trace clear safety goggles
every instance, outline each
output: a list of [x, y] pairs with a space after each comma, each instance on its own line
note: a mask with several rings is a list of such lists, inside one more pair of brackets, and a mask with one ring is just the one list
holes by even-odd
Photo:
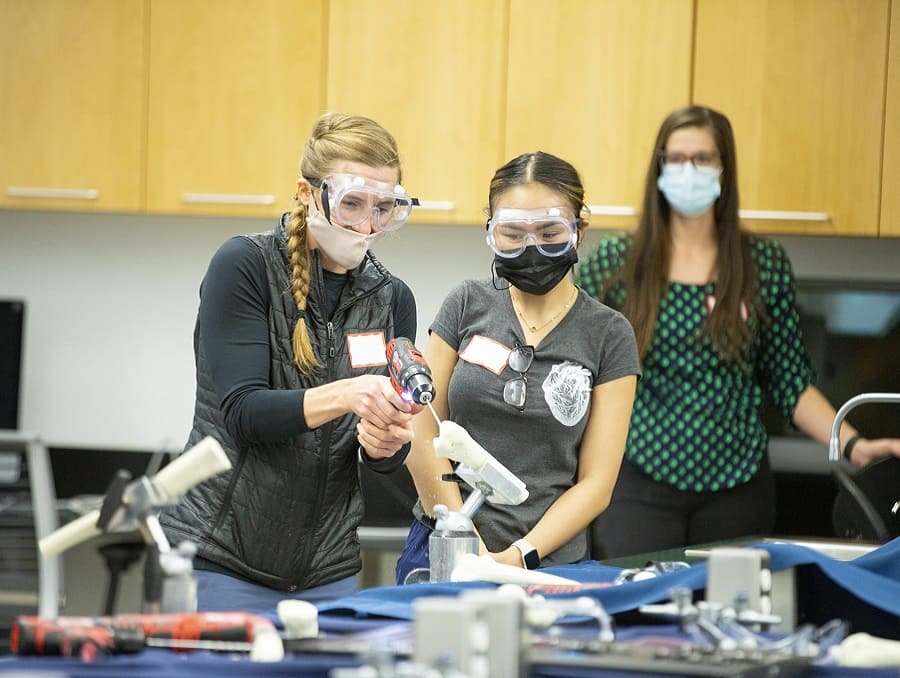
[[506, 258], [513, 258], [523, 253], [528, 245], [534, 245], [543, 255], [551, 257], [561, 256], [576, 246], [579, 226], [583, 223], [583, 218], [575, 218], [568, 207], [552, 207], [536, 209], [497, 209], [487, 222], [487, 243], [498, 256]]
[[402, 185], [376, 181], [355, 175], [345, 174], [334, 174], [321, 180], [319, 186], [322, 192], [322, 205], [325, 218], [341, 226], [356, 226], [371, 218], [379, 231], [393, 231], [402, 227], [410, 216], [412, 207], [419, 204], [418, 199], [409, 197]]

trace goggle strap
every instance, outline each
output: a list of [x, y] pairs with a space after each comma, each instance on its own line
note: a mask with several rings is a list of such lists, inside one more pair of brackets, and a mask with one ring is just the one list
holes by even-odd
[[322, 206], [324, 215], [326, 219], [329, 223], [331, 222], [330, 215], [330, 209], [328, 195], [328, 185], [324, 181], [321, 185], [322, 197]]

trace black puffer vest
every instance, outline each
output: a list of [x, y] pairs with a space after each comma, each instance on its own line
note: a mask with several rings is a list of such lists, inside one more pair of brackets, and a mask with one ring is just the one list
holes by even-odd
[[[198, 555], [245, 578], [279, 590], [294, 591], [329, 583], [352, 575], [362, 569], [357, 530], [364, 513], [357, 468], [356, 415], [347, 414], [303, 435], [269, 444], [238, 445], [227, 432], [206, 365], [202, 339], [195, 330], [197, 385], [195, 413], [188, 448], [209, 434], [221, 442], [234, 468], [191, 489], [177, 506], [163, 513], [161, 520], [173, 544], [188, 538], [198, 544]], [[291, 335], [300, 316], [290, 292], [289, 268], [282, 226], [273, 231], [245, 236], [260, 248], [266, 263], [270, 302], [269, 326], [271, 353], [270, 384], [272, 389], [301, 389], [367, 373], [386, 374], [386, 366], [350, 368], [346, 336], [355, 333], [382, 329], [388, 342], [393, 335], [391, 276], [370, 252], [345, 289], [330, 323], [323, 317], [324, 289], [317, 250], [311, 251], [311, 281], [306, 314], [315, 353], [323, 367], [318, 374], [303, 377], [294, 365]]]

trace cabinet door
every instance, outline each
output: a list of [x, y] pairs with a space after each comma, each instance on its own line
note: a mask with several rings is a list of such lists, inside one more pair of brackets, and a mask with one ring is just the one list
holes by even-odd
[[143, 84], [146, 2], [142, 0], [0, 0], [0, 197], [0, 207], [31, 209], [136, 211], [141, 205], [145, 93]]
[[895, 3], [891, 18], [891, 28], [887, 82], [887, 89], [885, 119], [885, 139], [883, 155], [883, 177], [882, 182], [880, 236], [900, 236], [900, 3]]
[[748, 227], [763, 231], [857, 235], [877, 235], [878, 219], [889, 0], [698, 0], [693, 100], [720, 110], [731, 118], [736, 134], [742, 209], [763, 212], [746, 214]]
[[413, 210], [413, 222], [450, 223], [483, 223], [490, 178], [502, 162], [502, 138], [506, 43], [506, 3], [480, 0], [455, 0], [451, 2], [423, 2], [419, 0], [332, 0], [329, 4], [329, 31], [327, 103], [330, 110], [369, 116], [387, 128], [397, 138], [403, 169], [403, 182], [409, 193], [422, 201], [422, 206]]
[[642, 195], [644, 180], [658, 125], [671, 110], [689, 103], [693, 7], [691, 0], [512, 0], [510, 21], [509, 80], [507, 103], [505, 157], [510, 158], [524, 152], [544, 150], [572, 162], [582, 175], [592, 213], [592, 226], [633, 226]]
[[225, 215], [274, 215], [291, 208], [302, 146], [322, 108], [323, 49], [322, 32], [324, 13], [322, 0], [260, 0], [250, 3], [240, 0], [150, 0], [149, 107], [147, 181], [147, 206], [149, 212]]

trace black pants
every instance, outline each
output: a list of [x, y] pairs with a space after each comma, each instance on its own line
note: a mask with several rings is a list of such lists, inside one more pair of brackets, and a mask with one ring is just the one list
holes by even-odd
[[747, 483], [726, 491], [688, 492], [655, 481], [627, 460], [623, 462], [610, 505], [591, 526], [591, 557], [599, 560], [748, 536], [770, 535], [775, 523], [775, 486], [767, 455], [764, 455], [759, 472]]

